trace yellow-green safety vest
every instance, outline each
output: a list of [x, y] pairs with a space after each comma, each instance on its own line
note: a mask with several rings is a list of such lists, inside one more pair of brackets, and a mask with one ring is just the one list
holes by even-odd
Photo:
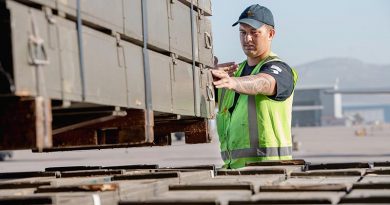
[[[284, 101], [276, 101], [264, 95], [250, 95], [240, 94], [235, 107], [231, 114], [228, 109], [233, 106], [235, 91], [226, 89], [218, 89], [219, 109], [216, 119], [218, 132], [220, 141], [221, 156], [225, 163], [224, 167], [234, 169], [244, 167], [248, 162], [252, 162], [270, 160], [285, 160], [292, 159], [291, 121], [293, 94]], [[264, 64], [273, 61], [281, 61], [275, 54], [271, 53], [269, 57], [260, 62], [252, 71], [251, 75], [258, 74]], [[239, 65], [239, 70], [235, 73], [235, 77], [240, 77], [241, 73], [247, 62], [245, 61]], [[292, 69], [294, 85], [295, 86], [298, 77], [294, 69]]]

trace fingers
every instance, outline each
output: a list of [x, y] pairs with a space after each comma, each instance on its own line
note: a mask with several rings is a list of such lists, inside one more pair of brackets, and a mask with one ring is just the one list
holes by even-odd
[[223, 88], [232, 89], [232, 80], [229, 76], [229, 78], [224, 78], [214, 82], [213, 83], [216, 88]]
[[229, 88], [230, 80], [230, 78], [227, 72], [220, 70], [212, 70], [212, 74], [215, 78], [216, 79], [213, 83], [216, 88]]
[[229, 77], [228, 73], [222, 70], [211, 70], [213, 76], [214, 76], [220, 79], [220, 78], [224, 78]]
[[219, 70], [227, 72], [230, 75], [228, 76], [233, 76], [234, 72], [237, 71], [238, 67], [238, 65], [233, 62], [228, 62], [230, 63], [219, 64], [213, 69], [215, 70]]
[[235, 62], [226, 62], [228, 63], [217, 64], [217, 67], [225, 67], [230, 66], [235, 64]]
[[239, 65], [235, 64], [233, 65], [232, 65], [228, 67], [227, 68], [225, 71], [228, 72], [229, 76], [232, 76], [235, 71], [237, 71], [238, 67], [238, 66]]
[[225, 78], [221, 78], [223, 79], [220, 79], [216, 81], [213, 82], [214, 86], [216, 86], [216, 88], [220, 88], [223, 87], [223, 84], [227, 83], [227, 79]]

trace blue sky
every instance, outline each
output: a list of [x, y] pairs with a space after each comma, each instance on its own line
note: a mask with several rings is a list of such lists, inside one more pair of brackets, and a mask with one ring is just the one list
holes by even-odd
[[273, 42], [273, 51], [291, 65], [295, 66], [317, 60], [332, 57], [346, 57], [359, 59], [365, 62], [381, 65], [386, 64], [390, 65], [390, 1], [386, 0], [298, 0], [291, 1], [283, 0], [265, 0], [261, 1], [245, 0], [212, 0], [213, 16], [211, 17], [213, 29], [214, 54], [219, 57], [220, 62], [232, 61], [241, 62], [245, 57], [241, 49], [238, 32], [238, 27], [231, 26], [238, 18], [241, 12], [248, 6], [256, 3], [266, 6], [273, 12], [276, 28], [276, 36]]

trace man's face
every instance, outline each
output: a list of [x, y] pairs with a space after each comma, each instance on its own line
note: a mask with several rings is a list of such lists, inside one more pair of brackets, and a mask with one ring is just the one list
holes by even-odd
[[258, 57], [266, 52], [270, 49], [271, 41], [273, 37], [274, 33], [273, 29], [268, 29], [264, 24], [261, 28], [256, 29], [246, 24], [241, 23], [239, 28], [240, 36], [240, 41], [244, 52], [248, 57], [253, 58]]

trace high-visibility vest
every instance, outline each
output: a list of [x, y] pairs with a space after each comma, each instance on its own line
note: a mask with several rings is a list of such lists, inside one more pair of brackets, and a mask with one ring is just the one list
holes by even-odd
[[[235, 91], [226, 89], [218, 89], [219, 109], [216, 117], [218, 134], [219, 134], [221, 154], [225, 164], [224, 168], [237, 168], [244, 167], [246, 163], [251, 162], [270, 160], [285, 160], [292, 159], [291, 121], [293, 94], [284, 101], [276, 101], [264, 95], [250, 95], [240, 94], [235, 107], [231, 114], [228, 109], [233, 106]], [[275, 54], [271, 53], [271, 55], [259, 63], [250, 74], [253, 75], [258, 74], [264, 64], [273, 61], [281, 61]], [[247, 62], [245, 61], [239, 65], [239, 70], [235, 73], [235, 77], [239, 77]], [[292, 69], [294, 85], [294, 88], [297, 80], [297, 75], [294, 69]]]

